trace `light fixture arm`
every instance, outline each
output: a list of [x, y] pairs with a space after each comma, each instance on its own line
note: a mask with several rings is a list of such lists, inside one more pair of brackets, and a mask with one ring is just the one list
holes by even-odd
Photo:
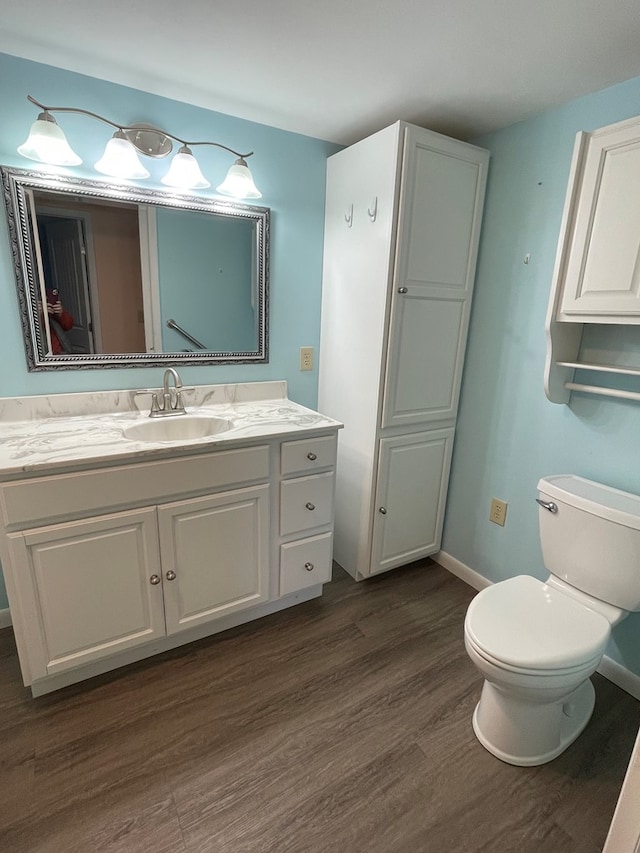
[[188, 141], [184, 141], [170, 134], [166, 134], [175, 140], [190, 148], [193, 146], [202, 145], [211, 145], [225, 150], [239, 158], [244, 160], [254, 154], [254, 151], [242, 154], [220, 143], [205, 141], [198, 141], [192, 142]]
[[39, 102], [30, 95], [27, 95], [27, 99], [32, 103], [40, 108], [47, 113], [64, 112], [83, 114], [97, 119], [119, 130], [124, 130], [125, 127], [111, 121], [97, 114], [87, 110], [79, 108], [61, 107], [53, 107], [47, 106]]
[[[89, 116], [98, 120], [124, 133], [128, 131], [134, 132], [141, 129], [139, 126], [134, 126], [121, 125], [110, 120], [98, 114], [88, 110], [80, 108], [46, 106], [38, 101], [30, 95], [27, 95], [27, 99], [33, 104], [41, 109], [46, 113], [52, 113], [63, 112], [80, 114]], [[187, 141], [161, 128], [152, 126], [145, 128], [180, 143], [184, 146], [190, 147], [198, 145], [210, 145], [225, 150], [243, 160], [253, 155], [255, 152], [241, 153], [220, 143], [209, 141]]]

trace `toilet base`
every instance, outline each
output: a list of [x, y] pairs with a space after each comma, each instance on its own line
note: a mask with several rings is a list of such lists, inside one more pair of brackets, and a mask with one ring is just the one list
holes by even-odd
[[549, 762], [561, 754], [582, 732], [590, 719], [595, 703], [595, 692], [591, 680], [587, 679], [574, 691], [560, 701], [536, 703], [508, 693], [485, 680], [480, 701], [473, 714], [473, 727], [476, 737], [487, 750], [503, 762], [518, 766], [535, 766]]

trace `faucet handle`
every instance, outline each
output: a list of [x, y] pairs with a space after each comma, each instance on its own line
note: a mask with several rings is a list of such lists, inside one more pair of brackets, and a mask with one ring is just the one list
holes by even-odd
[[182, 388], [176, 388], [173, 403], [171, 406], [172, 411], [177, 414], [181, 414], [186, 413], [182, 399]]
[[158, 392], [152, 392], [152, 397], [150, 414], [153, 418], [154, 414], [161, 412], [160, 411], [158, 396]]

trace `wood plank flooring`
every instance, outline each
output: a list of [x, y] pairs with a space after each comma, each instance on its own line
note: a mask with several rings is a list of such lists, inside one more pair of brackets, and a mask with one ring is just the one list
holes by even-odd
[[582, 738], [554, 762], [539, 768], [515, 768], [499, 762], [478, 744], [470, 726], [482, 682], [464, 650], [462, 628], [465, 610], [474, 592], [430, 560], [357, 584], [339, 569], [321, 598], [186, 647], [35, 700], [21, 684], [11, 629], [0, 631], [0, 851], [12, 853], [337, 853], [600, 853], [640, 722], [640, 704], [599, 675], [594, 677], [598, 705]]

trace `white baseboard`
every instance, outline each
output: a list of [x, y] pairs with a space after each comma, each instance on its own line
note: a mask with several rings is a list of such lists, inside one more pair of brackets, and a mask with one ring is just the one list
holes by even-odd
[[610, 681], [640, 701], [640, 676], [630, 671], [620, 664], [605, 655], [602, 660], [598, 668], [598, 672]]
[[10, 611], [8, 608], [0, 609], [0, 629], [12, 626], [12, 621]]
[[491, 585], [492, 582], [451, 555], [444, 551], [440, 551], [431, 557], [433, 560], [476, 590], [481, 590]]
[[[598, 672], [614, 684], [640, 701], [640, 676], [634, 673], [605, 655], [598, 668]], [[445, 551], [441, 551], [431, 557], [434, 561], [476, 590], [480, 590], [490, 586], [492, 582]]]

